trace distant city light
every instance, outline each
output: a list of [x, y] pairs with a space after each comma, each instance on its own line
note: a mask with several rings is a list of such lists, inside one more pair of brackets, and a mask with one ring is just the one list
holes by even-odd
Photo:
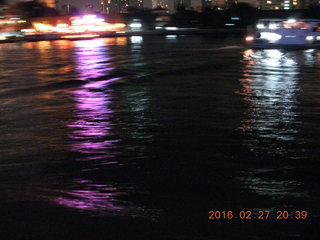
[[[71, 38], [84, 37], [88, 37], [88, 34], [94, 34], [102, 32], [106, 32], [110, 31], [115, 32], [123, 30], [127, 26], [122, 23], [108, 23], [102, 18], [100, 18], [95, 15], [83, 15], [85, 16], [72, 17], [70, 18], [71, 24], [66, 23], [59, 23], [56, 25], [54, 25], [42, 22], [32, 22], [32, 28], [21, 29], [21, 32], [27, 35], [40, 34], [71, 34], [70, 37], [63, 36], [63, 38]], [[78, 34], [80, 33], [86, 35], [71, 35], [74, 34]]]

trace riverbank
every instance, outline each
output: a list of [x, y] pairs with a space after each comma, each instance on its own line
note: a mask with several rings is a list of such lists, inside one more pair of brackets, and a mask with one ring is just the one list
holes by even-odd
[[7, 39], [5, 40], [0, 40], [0, 43], [8, 43], [26, 41], [41, 41], [62, 40], [81, 40], [97, 38], [115, 37], [132, 36], [148, 36], [155, 35], [153, 36], [166, 35], [221, 35], [230, 34], [243, 35], [246, 33], [246, 29], [207, 29], [185, 28], [179, 28], [181, 29], [163, 30], [136, 31], [130, 31], [108, 32], [101, 33], [69, 34], [46, 34], [28, 35], [23, 37]]

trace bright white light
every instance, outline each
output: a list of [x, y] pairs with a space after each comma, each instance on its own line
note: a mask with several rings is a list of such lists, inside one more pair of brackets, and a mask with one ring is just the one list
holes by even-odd
[[254, 40], [254, 37], [252, 36], [247, 36], [245, 39], [245, 41], [249, 42]]
[[262, 24], [257, 24], [257, 26], [255, 26], [259, 29], [264, 29], [266, 27]]
[[308, 41], [313, 41], [314, 40], [314, 36], [307, 36], [306, 39]]
[[169, 30], [177, 30], [179, 28], [175, 27], [167, 27], [164, 29]]
[[162, 27], [156, 26], [158, 27], [155, 27], [156, 30], [160, 30], [164, 28]]
[[283, 37], [279, 34], [270, 32], [261, 32], [261, 34], [260, 38], [263, 39], [270, 40], [268, 41], [274, 42], [279, 40]]
[[176, 39], [177, 37], [177, 35], [166, 35], [166, 38], [169, 39]]
[[320, 40], [320, 36], [318, 36], [317, 35], [316, 40]]
[[141, 36], [131, 36], [130, 39], [131, 42], [135, 44], [141, 44], [143, 41], [143, 37]]
[[231, 23], [226, 23], [225, 26], [235, 26], [235, 24]]
[[140, 29], [141, 29], [142, 25], [141, 23], [132, 23], [129, 25], [131, 28]]
[[288, 19], [288, 21], [286, 22], [291, 23], [295, 23], [297, 21], [294, 19]]

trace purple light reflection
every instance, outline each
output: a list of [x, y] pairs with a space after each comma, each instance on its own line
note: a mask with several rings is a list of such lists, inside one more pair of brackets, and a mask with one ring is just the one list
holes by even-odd
[[109, 192], [110, 193], [91, 189], [92, 190], [75, 190], [65, 193], [66, 196], [56, 198], [56, 203], [63, 206], [80, 210], [102, 212], [105, 214], [116, 214], [120, 211], [124, 209], [124, 208], [117, 205], [117, 200], [113, 199], [115, 195], [121, 195], [121, 193]]
[[[119, 141], [110, 136], [111, 125], [110, 118], [112, 112], [108, 107], [111, 102], [110, 95], [101, 91], [97, 91], [99, 85], [102, 91], [108, 82], [109, 83], [118, 79], [113, 79], [109, 81], [96, 82], [85, 84], [81, 89], [73, 92], [73, 96], [76, 103], [76, 108], [74, 112], [77, 119], [67, 126], [74, 129], [72, 135], [69, 137], [74, 141], [72, 145], [72, 150], [80, 152], [80, 153], [89, 154], [85, 159], [90, 160], [94, 157], [94, 159], [98, 159], [96, 155], [92, 156], [90, 154], [101, 154], [101, 160], [106, 161], [113, 156], [112, 155], [109, 150], [113, 148], [114, 143]], [[95, 91], [91, 91], [94, 87]]]
[[[59, 195], [52, 200], [58, 204], [66, 207], [88, 212], [92, 214], [105, 215], [124, 215], [127, 208], [121, 206], [117, 197], [125, 194], [112, 185], [100, 183], [95, 185], [95, 180], [86, 179], [86, 172], [95, 170], [99, 171], [103, 165], [118, 164], [113, 158], [112, 150], [115, 144], [119, 141], [112, 133], [112, 124], [110, 119], [113, 113], [110, 107], [112, 100], [111, 95], [111, 91], [107, 89], [107, 85], [115, 81], [119, 80], [119, 78], [108, 79], [98, 81], [97, 79], [108, 78], [108, 72], [113, 68], [107, 67], [109, 64], [109, 58], [106, 54], [106, 43], [100, 39], [97, 40], [83, 41], [76, 42], [76, 62], [80, 80], [84, 80], [88, 82], [76, 90], [71, 93], [76, 106], [73, 111], [74, 119], [68, 126], [72, 131], [70, 138], [71, 140], [71, 150], [81, 154], [77, 160], [87, 162], [89, 164], [82, 164], [83, 168], [79, 172], [81, 177], [73, 180], [70, 190], [63, 191], [59, 191]], [[89, 79], [94, 79], [95, 81], [88, 81]]]
[[[70, 137], [73, 141], [71, 149], [78, 152], [85, 154], [83, 158], [78, 160], [92, 160], [97, 161], [99, 158], [105, 165], [105, 161], [113, 157], [111, 150], [113, 146], [118, 140], [110, 136], [111, 125], [110, 118], [112, 112], [109, 106], [111, 102], [110, 91], [105, 91], [107, 85], [111, 83], [119, 80], [119, 78], [112, 78], [112, 79], [89, 81], [80, 88], [72, 92], [73, 98], [76, 103], [76, 107], [74, 113], [76, 119], [67, 126], [73, 129], [72, 135]], [[113, 68], [109, 67], [110, 63], [110, 59], [107, 54], [108, 53], [107, 45], [103, 39], [94, 39], [96, 40], [82, 41], [77, 41], [76, 44], [77, 49], [75, 57], [76, 56], [77, 67], [79, 74], [79, 78], [82, 80], [107, 78], [108, 74]]]
[[114, 69], [110, 65], [110, 60], [106, 53], [108, 49], [103, 39], [95, 39], [91, 40], [75, 41], [75, 45], [77, 49], [76, 54], [77, 70], [79, 73], [79, 79], [82, 80], [94, 79], [105, 76], [109, 72]]

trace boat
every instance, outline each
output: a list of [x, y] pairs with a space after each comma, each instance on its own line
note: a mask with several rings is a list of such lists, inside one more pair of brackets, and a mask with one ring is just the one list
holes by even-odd
[[250, 48], [259, 49], [303, 49], [320, 48], [320, 19], [260, 19], [251, 33], [248, 34], [245, 39], [247, 43]]

